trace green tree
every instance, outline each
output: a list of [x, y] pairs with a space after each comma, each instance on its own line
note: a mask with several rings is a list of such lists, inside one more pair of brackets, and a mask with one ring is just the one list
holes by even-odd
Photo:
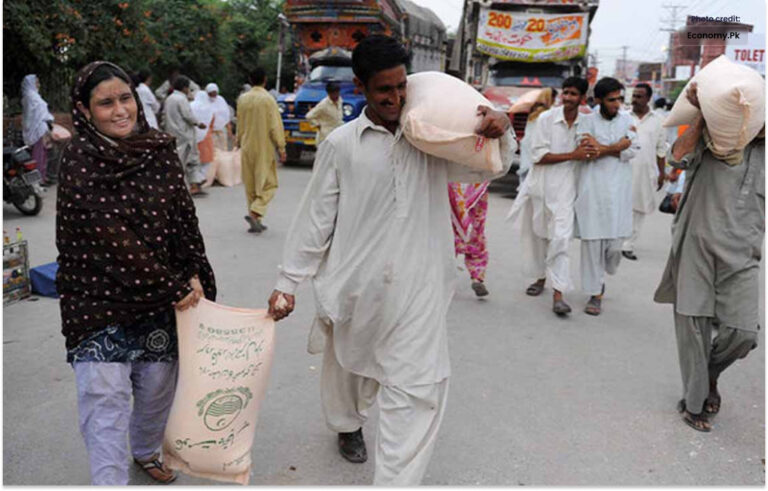
[[[278, 15], [282, 10], [283, 0], [7, 0], [3, 3], [4, 71], [4, 95], [12, 112], [20, 111], [19, 94], [21, 80], [27, 73], [36, 73], [41, 80], [41, 93], [55, 111], [69, 111], [69, 93], [73, 77], [78, 69], [87, 63], [99, 59], [113, 61], [127, 70], [150, 68], [158, 85], [175, 67], [201, 84], [215, 81], [232, 105], [249, 72], [259, 64], [273, 75], [276, 70]], [[282, 83], [292, 80], [294, 67], [292, 53], [287, 48], [284, 53]]]

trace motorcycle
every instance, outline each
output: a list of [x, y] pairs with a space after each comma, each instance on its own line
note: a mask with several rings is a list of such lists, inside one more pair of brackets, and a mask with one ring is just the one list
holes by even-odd
[[37, 163], [31, 156], [29, 146], [3, 147], [3, 200], [15, 206], [22, 214], [30, 216], [36, 215], [41, 211], [43, 202], [42, 198], [44, 193], [41, 182], [42, 178], [40, 173], [37, 169]]

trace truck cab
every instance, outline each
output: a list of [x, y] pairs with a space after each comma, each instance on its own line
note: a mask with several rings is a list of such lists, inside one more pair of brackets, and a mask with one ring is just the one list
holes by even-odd
[[[482, 92], [499, 110], [508, 111], [519, 97], [532, 89], [555, 88], [559, 94], [563, 82], [567, 77], [581, 73], [581, 68], [578, 64], [566, 62], [558, 63], [530, 63], [503, 61], [499, 61], [489, 66], [487, 82]], [[518, 140], [523, 139], [528, 113], [509, 114]]]
[[365, 105], [365, 97], [357, 91], [353, 81], [354, 76], [351, 65], [351, 55], [349, 51], [338, 48], [330, 48], [314, 54], [310, 58], [311, 69], [305, 81], [292, 97], [278, 98], [278, 106], [282, 116], [285, 133], [287, 158], [292, 162], [309, 159], [316, 150], [316, 129], [306, 118], [306, 114], [327, 95], [326, 84], [332, 81], [338, 83], [341, 89], [342, 107], [344, 122], [350, 121], [358, 117]]

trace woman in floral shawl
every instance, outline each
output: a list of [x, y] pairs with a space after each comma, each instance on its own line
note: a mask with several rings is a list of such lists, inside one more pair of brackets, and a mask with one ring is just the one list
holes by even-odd
[[78, 72], [72, 92], [73, 120], [77, 134], [63, 151], [57, 205], [56, 243], [59, 250], [57, 284], [68, 362], [72, 364], [76, 378], [80, 427], [89, 453], [92, 484], [126, 485], [128, 481], [126, 436], [129, 432], [133, 459], [156, 480], [170, 483], [176, 476], [160, 462], [159, 451], [175, 388], [178, 356], [174, 308], [181, 310], [194, 306], [203, 297], [214, 300], [216, 292], [213, 272], [207, 259], [193, 204], [185, 184], [173, 137], [149, 127], [136, 92], [125, 72], [114, 64], [102, 61], [91, 63]]

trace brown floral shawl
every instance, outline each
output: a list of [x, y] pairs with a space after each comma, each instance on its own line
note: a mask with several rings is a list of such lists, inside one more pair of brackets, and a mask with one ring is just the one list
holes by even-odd
[[198, 274], [208, 300], [214, 300], [216, 293], [214, 275], [206, 256], [194, 205], [185, 184], [173, 137], [148, 127], [135, 87], [131, 89], [138, 106], [137, 126], [133, 134], [121, 140], [111, 140], [100, 133], [75, 106], [83, 86], [94, 70], [109, 62], [97, 61], [78, 71], [72, 92], [73, 122], [77, 133], [65, 149], [62, 157], [57, 200], [56, 243], [59, 252], [57, 282], [62, 320], [62, 330], [69, 350], [93, 332], [111, 325], [131, 326], [144, 319], [168, 312], [173, 316], [172, 303], [184, 298], [191, 290], [188, 280]]

